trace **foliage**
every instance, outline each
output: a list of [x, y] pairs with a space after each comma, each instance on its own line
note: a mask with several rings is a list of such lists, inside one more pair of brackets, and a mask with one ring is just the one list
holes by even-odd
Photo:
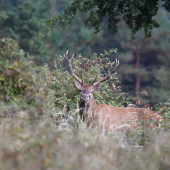
[[[93, 29], [89, 27], [84, 27], [81, 22], [83, 18], [87, 16], [87, 14], [84, 14], [80, 12], [78, 12], [76, 16], [72, 21], [72, 24], [66, 26], [64, 30], [57, 26], [57, 25], [51, 30], [41, 35], [43, 35], [50, 32], [51, 34], [50, 38], [49, 39], [50, 48], [54, 53], [55, 54], [63, 54], [68, 49], [73, 52], [76, 53], [80, 53], [84, 56], [86, 56], [90, 59], [94, 50], [95, 51], [99, 52], [99, 49], [102, 48], [100, 51], [104, 50], [104, 46], [102, 49], [103, 43], [98, 43], [103, 41], [102, 32], [98, 34], [97, 35], [93, 33]], [[66, 0], [59, 0], [55, 2], [57, 3], [53, 3], [53, 15], [51, 16], [54, 16], [61, 13], [61, 10], [66, 7], [64, 6], [69, 6], [72, 1], [73, 3], [73, 0], [68, 1]]]
[[[100, 0], [96, 1], [96, 0], [91, 1], [87, 0], [74, 0], [74, 1], [69, 7], [65, 8], [65, 9], [62, 14], [59, 15], [48, 20], [49, 25], [49, 29], [53, 27], [56, 23], [62, 26], [63, 29], [65, 29], [65, 26], [71, 23], [72, 19], [76, 16], [77, 12], [80, 11], [84, 13], [89, 13], [88, 19], [84, 19], [85, 24], [86, 24], [90, 23], [94, 28], [96, 33], [100, 32], [100, 25], [103, 20], [104, 16], [108, 16], [108, 29], [111, 30], [112, 34], [115, 34], [117, 31], [117, 24], [122, 18], [125, 22], [127, 27], [129, 27], [131, 31], [133, 40], [134, 36], [139, 30], [144, 29], [145, 35], [146, 38], [151, 37], [151, 31], [153, 27], [159, 27], [159, 25], [153, 18], [157, 13], [159, 7], [158, 6], [158, 0], [142, 1], [144, 0], [130, 1], [132, 0], [120, 1], [118, 2], [114, 0], [110, 1], [111, 0], [105, 0], [107, 1]], [[165, 2], [161, 5], [164, 6], [169, 12], [169, 7], [170, 1], [163, 0], [161, 0]]]
[[[54, 94], [53, 90], [48, 88], [50, 83], [49, 75], [51, 74], [47, 66], [42, 67], [38, 67], [31, 61], [25, 58], [24, 57], [24, 52], [14, 40], [9, 38], [2, 38], [0, 46], [0, 103], [2, 110], [3, 116], [13, 116], [19, 112], [23, 110], [23, 111], [27, 111], [29, 116], [38, 117], [44, 112], [48, 113], [46, 110], [51, 108], [54, 103]], [[37, 113], [35, 115], [31, 113]], [[41, 72], [41, 74], [37, 73]]]
[[164, 122], [163, 126], [166, 130], [170, 128], [169, 124], [170, 116], [170, 98], [168, 101], [164, 102], [160, 102], [159, 104], [155, 104], [154, 107], [156, 110], [160, 110], [162, 113], [163, 118], [164, 116]]
[[[27, 63], [25, 63], [24, 58], [24, 54], [23, 50], [19, 49], [19, 45], [12, 39], [6, 38], [2, 38], [4, 39], [1, 39], [0, 61], [0, 83], [1, 87], [0, 89], [1, 99], [7, 100], [11, 97], [14, 98], [17, 94], [21, 94], [25, 89], [27, 86], [31, 86], [32, 81], [30, 80], [31, 75], [26, 73], [29, 73], [27, 66]], [[29, 63], [31, 67], [31, 65], [33, 64]], [[25, 68], [24, 72], [23, 69], [23, 68]]]
[[7, 19], [8, 17], [4, 11], [1, 11], [0, 14], [0, 20], [3, 19]]

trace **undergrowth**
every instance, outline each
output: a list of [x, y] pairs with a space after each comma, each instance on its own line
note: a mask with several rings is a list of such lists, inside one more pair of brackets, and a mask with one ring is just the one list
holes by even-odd
[[[53, 117], [51, 118], [45, 116], [43, 120], [39, 120], [32, 122], [25, 118], [18, 117], [1, 119], [0, 126], [0, 157], [1, 161], [0, 165], [0, 169], [30, 169], [34, 170], [41, 169], [86, 169], [90, 170], [99, 169], [116, 169], [123, 170], [131, 169], [150, 170], [161, 169], [169, 170], [170, 130], [165, 131], [162, 129], [158, 131], [157, 129], [151, 130], [147, 129], [147, 136], [145, 136], [145, 144], [140, 144], [141, 136], [137, 133], [128, 132], [128, 135], [122, 132], [102, 134], [99, 130], [95, 129], [89, 131], [86, 127], [84, 123], [74, 116], [77, 113], [67, 113], [63, 110], [53, 111]], [[78, 128], [74, 125], [78, 123]], [[57, 119], [59, 115], [61, 119]]]

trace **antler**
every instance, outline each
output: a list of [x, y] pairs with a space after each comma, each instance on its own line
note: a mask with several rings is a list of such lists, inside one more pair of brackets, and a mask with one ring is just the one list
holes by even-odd
[[95, 82], [97, 78], [97, 74], [96, 77], [92, 84], [94, 86], [98, 85], [100, 83], [105, 81], [109, 76], [113, 70], [117, 68], [119, 64], [119, 60], [116, 59], [116, 64], [115, 62], [114, 68], [110, 62], [110, 69], [104, 78], [95, 83]]
[[82, 69], [81, 74], [82, 84], [84, 84], [83, 75], [83, 71]]
[[[82, 81], [76, 76], [73, 70], [72, 65], [72, 60], [74, 56], [74, 53], [70, 59], [68, 59], [68, 51], [70, 50], [67, 50], [66, 55], [64, 53], [64, 59], [66, 59], [67, 60], [69, 65], [68, 66], [69, 73], [81, 84], [83, 84], [84, 80], [83, 82], [83, 78]], [[81, 74], [81, 76], [82, 76], [82, 75]]]

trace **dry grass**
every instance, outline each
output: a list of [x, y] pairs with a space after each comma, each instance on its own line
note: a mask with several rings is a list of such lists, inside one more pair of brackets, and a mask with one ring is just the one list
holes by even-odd
[[[112, 134], [110, 133], [105, 134], [95, 129], [88, 130], [84, 124], [72, 113], [68, 114], [63, 110], [57, 112], [54, 108], [53, 113], [53, 118], [44, 117], [43, 120], [35, 121], [32, 123], [29, 119], [25, 120], [22, 118], [9, 118], [1, 119], [0, 126], [0, 161], [1, 159], [0, 168], [2, 170], [36, 170], [40, 169], [42, 170], [51, 169], [74, 170], [78, 169], [85, 170], [109, 169], [120, 170], [129, 170], [133, 169], [138, 170], [170, 170], [170, 134], [169, 130], [159, 129], [145, 130], [145, 136], [141, 136], [144, 134], [139, 130], [134, 132], [121, 133], [121, 132]], [[144, 139], [146, 143], [139, 143]]]

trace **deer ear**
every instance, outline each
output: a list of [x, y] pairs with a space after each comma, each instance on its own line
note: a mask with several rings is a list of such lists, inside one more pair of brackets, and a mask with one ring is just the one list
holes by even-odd
[[75, 82], [75, 86], [80, 90], [81, 89], [81, 85], [80, 82], [76, 81]]
[[93, 86], [93, 91], [99, 91], [102, 85], [95, 85], [97, 86]]

